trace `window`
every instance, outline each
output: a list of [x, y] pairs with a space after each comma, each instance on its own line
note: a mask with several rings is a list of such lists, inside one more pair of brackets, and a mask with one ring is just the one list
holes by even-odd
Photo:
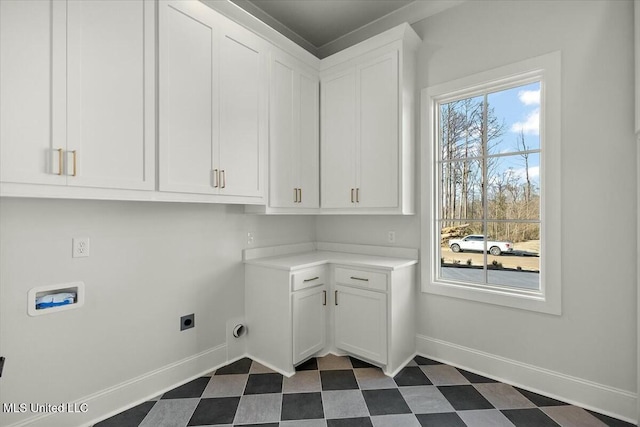
[[422, 255], [422, 284], [426, 292], [557, 314], [560, 310], [560, 54], [553, 53], [423, 90], [422, 99], [422, 200]]

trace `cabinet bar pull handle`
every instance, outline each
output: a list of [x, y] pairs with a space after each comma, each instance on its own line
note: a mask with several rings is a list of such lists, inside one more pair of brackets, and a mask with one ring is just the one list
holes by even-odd
[[215, 169], [211, 172], [213, 172], [213, 179], [214, 183], [213, 187], [216, 188], [218, 188], [219, 184], [219, 173], [218, 169]]
[[337, 307], [338, 304], [338, 290], [335, 290], [334, 297], [334, 302]]
[[297, 188], [294, 188], [294, 203], [298, 203], [298, 193]]
[[57, 149], [58, 153], [58, 159], [59, 171], [57, 175], [62, 175], [63, 173], [63, 150], [64, 149], [61, 148]]
[[359, 203], [359, 188], [356, 188], [356, 203]]
[[301, 203], [302, 201], [302, 189], [300, 188], [298, 188], [298, 193], [299, 191], [298, 198], [298, 202]]
[[354, 190], [352, 187], [351, 192], [351, 203], [354, 203]]
[[225, 170], [220, 170], [222, 182], [220, 188], [225, 188], [226, 186], [226, 175]]
[[368, 281], [370, 280], [366, 278], [362, 278], [351, 276], [350, 278], [354, 280], [364, 281]]
[[325, 290], [323, 290], [323, 306], [326, 306], [327, 304], [327, 291]]
[[77, 176], [77, 151], [75, 150], [72, 151], [73, 161], [73, 171], [72, 176]]
[[303, 281], [304, 283], [314, 281], [319, 279], [319, 276], [314, 277], [309, 279], [304, 279]]

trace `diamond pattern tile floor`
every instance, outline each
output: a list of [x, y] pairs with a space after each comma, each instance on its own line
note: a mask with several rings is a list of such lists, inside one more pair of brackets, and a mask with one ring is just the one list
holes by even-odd
[[418, 356], [393, 379], [386, 377], [380, 369], [355, 358], [330, 355], [322, 358], [313, 358], [297, 367], [297, 373], [291, 378], [286, 378], [247, 358], [242, 359], [164, 393], [161, 397], [144, 403], [99, 423], [93, 427], [185, 427], [189, 426], [210, 427], [258, 426], [289, 427], [415, 427], [424, 426], [511, 427], [542, 426], [584, 427], [595, 426], [628, 427], [632, 424], [579, 408], [557, 400], [498, 382], [482, 376]]

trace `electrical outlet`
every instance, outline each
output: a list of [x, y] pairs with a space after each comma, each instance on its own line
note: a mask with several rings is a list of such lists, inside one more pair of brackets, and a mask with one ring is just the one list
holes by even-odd
[[180, 319], [180, 331], [182, 331], [195, 327], [195, 314], [190, 314], [188, 315], [182, 316]]
[[388, 234], [388, 243], [395, 243], [395, 232], [393, 231], [389, 231]]
[[72, 245], [73, 247], [72, 258], [87, 257], [90, 255], [90, 242], [89, 237], [81, 237], [72, 239], [73, 244]]
[[254, 244], [254, 236], [252, 232], [248, 232], [247, 235], [247, 244], [250, 245]]

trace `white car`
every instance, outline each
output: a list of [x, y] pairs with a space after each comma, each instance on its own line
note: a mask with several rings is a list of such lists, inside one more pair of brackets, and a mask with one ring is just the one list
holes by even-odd
[[[461, 239], [449, 239], [449, 246], [452, 251], [456, 253], [464, 251], [485, 251], [485, 239], [483, 235], [477, 235], [469, 235]], [[504, 252], [513, 252], [513, 243], [508, 241], [495, 241], [488, 237], [487, 236], [486, 246], [490, 254], [497, 256], [502, 254]]]

